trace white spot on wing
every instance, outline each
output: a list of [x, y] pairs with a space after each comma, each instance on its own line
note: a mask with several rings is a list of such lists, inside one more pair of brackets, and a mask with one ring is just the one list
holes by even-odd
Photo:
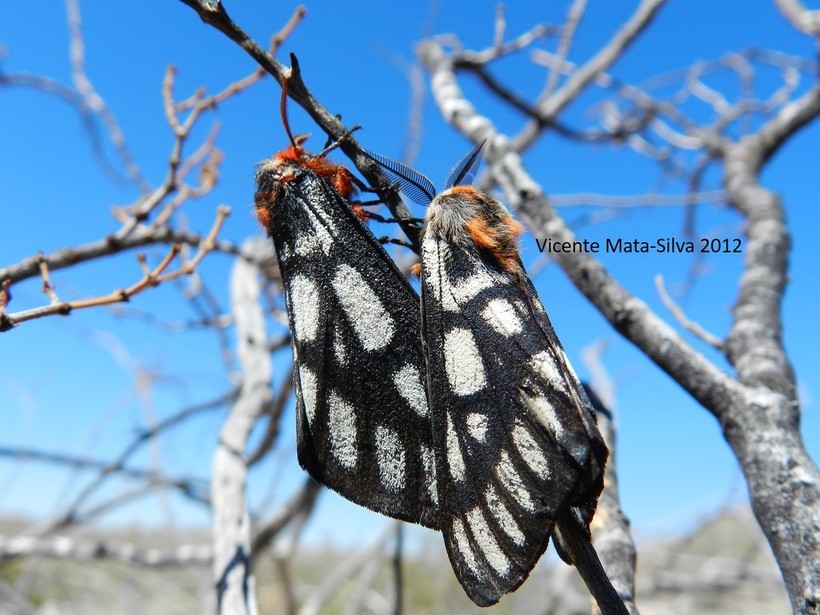
[[507, 337], [520, 334], [523, 329], [523, 325], [514, 308], [509, 302], [504, 299], [497, 298], [490, 301], [481, 313], [481, 315], [488, 324], [497, 332]]
[[456, 303], [462, 305], [470, 301], [483, 291], [494, 286], [501, 285], [505, 285], [509, 283], [508, 279], [504, 276], [492, 270], [479, 258], [473, 254], [467, 253], [467, 257], [474, 269], [474, 273], [470, 276], [452, 285], [452, 294]]
[[555, 388], [563, 388], [563, 381], [552, 356], [548, 351], [541, 351], [533, 356], [529, 362], [533, 370], [540, 375]]
[[344, 344], [340, 329], [341, 324], [337, 322], [334, 330], [333, 343], [333, 349], [336, 360], [340, 365], [344, 365], [346, 363], [347, 353], [347, 349]]
[[451, 285], [447, 277], [445, 263], [451, 258], [449, 245], [443, 241], [428, 237], [422, 243], [422, 260], [424, 264], [422, 271], [424, 283], [429, 285], [433, 295], [440, 301], [441, 306], [445, 311], [454, 312], [458, 311], [459, 307], [452, 297], [450, 289]]
[[376, 350], [387, 346], [392, 339], [395, 332], [394, 322], [373, 290], [358, 271], [346, 264], [341, 264], [337, 269], [332, 284], [337, 296], [364, 349], [369, 350]]
[[332, 454], [343, 467], [353, 469], [356, 465], [358, 450], [357, 452], [356, 420], [354, 407], [349, 403], [338, 396], [335, 392], [331, 392], [329, 399], [328, 431], [330, 439], [330, 446]]
[[317, 379], [315, 374], [308, 368], [300, 364], [298, 369], [299, 373], [299, 380], [301, 387], [301, 393], [303, 402], [309, 425], [313, 426], [315, 418], [317, 387]]
[[379, 425], [376, 430], [377, 457], [380, 475], [380, 482], [388, 491], [398, 492], [405, 488], [405, 451], [400, 441], [397, 433], [393, 430]]
[[456, 303], [462, 305], [477, 296], [480, 292], [493, 286], [494, 282], [493, 278], [485, 271], [480, 271], [454, 285], [451, 291]]
[[576, 376], [567, 356], [564, 351], [560, 346], [555, 349], [559, 360], [564, 367], [564, 369], [568, 370], [574, 379], [577, 380], [577, 376]]
[[316, 285], [308, 277], [301, 275], [296, 275], [290, 281], [289, 297], [294, 327], [294, 333], [298, 342], [315, 341], [318, 332], [320, 303]]
[[460, 306], [470, 301], [483, 291], [496, 285], [509, 283], [505, 277], [487, 268], [485, 264], [478, 258], [468, 253], [462, 255], [469, 260], [475, 272], [465, 279], [455, 282], [447, 277], [446, 264], [453, 258], [450, 245], [445, 241], [431, 236], [425, 239], [422, 245], [422, 259], [424, 263], [423, 274], [424, 283], [429, 286], [434, 296], [439, 300], [442, 309], [449, 312], [457, 312], [461, 310]]
[[452, 529], [456, 544], [458, 550], [467, 565], [477, 576], [481, 576], [481, 570], [479, 567], [478, 562], [468, 540], [464, 526], [460, 519], [454, 519]]
[[472, 334], [468, 329], [456, 328], [446, 334], [444, 340], [444, 354], [446, 374], [452, 390], [455, 394], [463, 396], [477, 392], [484, 387], [486, 380], [482, 360]]
[[550, 473], [547, 459], [543, 453], [538, 443], [524, 426], [521, 422], [517, 422], [512, 431], [513, 442], [522, 458], [533, 471], [542, 479], [546, 479]]
[[399, 393], [409, 404], [418, 415], [424, 417], [429, 415], [426, 395], [420, 372], [413, 365], [407, 364], [400, 369], [393, 377], [393, 382]]
[[323, 212], [319, 210], [304, 209], [304, 212], [310, 222], [312, 228], [312, 232], [303, 230], [301, 234], [297, 236], [295, 243], [295, 251], [298, 256], [306, 256], [321, 249], [325, 255], [329, 254], [332, 245], [334, 240], [332, 233], [335, 229], [335, 225], [332, 219]]
[[454, 430], [452, 420], [449, 414], [447, 416], [446, 439], [446, 456], [452, 478], [457, 481], [463, 481], [465, 477], [465, 465], [460, 445], [456, 434]]
[[522, 547], [525, 541], [525, 537], [511, 513], [500, 499], [493, 486], [489, 485], [485, 492], [485, 499], [489, 509], [493, 516], [510, 539], [518, 545]]
[[499, 482], [516, 501], [527, 511], [532, 512], [535, 510], [535, 506], [526, 487], [511, 461], [507, 451], [502, 451], [499, 461], [496, 466], [495, 471]]
[[558, 418], [552, 405], [546, 398], [539, 396], [531, 398], [522, 394], [522, 399], [536, 420], [541, 423], [544, 427], [551, 431], [557, 440], [563, 436], [564, 430]]
[[287, 243], [282, 243], [280, 250], [280, 260], [283, 262], [289, 261], [292, 255], [292, 251], [290, 247]]
[[481, 507], [475, 507], [467, 513], [466, 517], [472, 533], [474, 541], [479, 545], [491, 567], [503, 576], [508, 573], [510, 566], [509, 560], [499, 546], [481, 511]]
[[428, 493], [432, 502], [437, 506], [439, 501], [437, 489], [435, 459], [432, 449], [422, 445], [420, 447], [421, 456]]
[[478, 413], [469, 413], [466, 420], [468, 432], [473, 438], [480, 442], [484, 442], [486, 436], [486, 432], [488, 427], [486, 415]]
[[314, 232], [303, 231], [295, 240], [294, 245], [296, 254], [301, 257], [307, 256], [321, 249], [324, 244]]

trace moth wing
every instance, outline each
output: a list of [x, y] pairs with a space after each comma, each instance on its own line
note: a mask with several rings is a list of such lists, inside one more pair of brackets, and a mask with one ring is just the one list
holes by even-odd
[[525, 580], [545, 550], [558, 513], [575, 507], [587, 523], [602, 487], [602, 470], [607, 451], [594, 423], [589, 405], [529, 280], [523, 288], [471, 251], [435, 238], [426, 238], [423, 244], [423, 321], [437, 467], [442, 529], [448, 554], [458, 579], [472, 600], [482, 606], [494, 604], [502, 594], [513, 591]]
[[257, 204], [261, 194], [269, 194], [270, 229], [278, 256], [287, 303], [295, 365], [294, 378], [297, 397], [297, 442], [299, 462], [315, 479], [351, 501], [388, 516], [438, 529], [438, 512], [431, 425], [424, 386], [424, 366], [419, 337], [420, 321], [419, 299], [372, 233], [365, 227], [333, 186], [304, 166], [292, 162], [285, 181], [267, 180], [258, 173]]

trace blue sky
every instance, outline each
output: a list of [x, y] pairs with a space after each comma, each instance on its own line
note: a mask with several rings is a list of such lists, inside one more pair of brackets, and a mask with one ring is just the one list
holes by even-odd
[[[23, 446], [110, 459], [149, 419], [135, 395], [134, 363], [162, 375], [153, 390], [152, 411], [160, 420], [187, 404], [211, 398], [229, 387], [214, 335], [198, 331], [175, 334], [95, 308], [69, 317], [36, 320], [0, 337], [1, 446]], [[713, 418], [629, 344], [621, 340], [554, 265], [537, 275], [536, 284], [569, 356], [581, 376], [588, 375], [580, 359], [583, 348], [603, 338], [612, 343], [603, 360], [617, 384], [619, 434], [618, 455], [623, 506], [640, 534], [679, 528], [727, 501], [744, 501], [746, 486]], [[101, 173], [76, 112], [55, 97], [21, 89], [0, 89], [0, 212], [0, 267], [32, 255], [97, 239], [116, 229], [109, 207], [131, 203], [139, 194], [133, 186], [109, 181]], [[202, 85], [213, 93], [255, 68], [245, 54], [179, 2], [156, 3], [86, 3], [82, 6], [88, 75], [116, 115], [147, 178], [157, 185], [164, 176], [172, 138], [164, 121], [160, 89], [166, 65], [177, 66], [176, 97], [183, 98]], [[298, 54], [306, 83], [321, 102], [349, 125], [361, 124], [359, 139], [368, 149], [400, 157], [410, 102], [410, 87], [397, 65], [409, 61], [428, 14], [390, 3], [316, 3], [281, 51]], [[762, 179], [783, 197], [793, 234], [791, 280], [784, 307], [786, 345], [797, 372], [804, 406], [803, 432], [812, 455], [820, 453], [820, 422], [815, 403], [820, 385], [815, 348], [820, 327], [817, 317], [818, 148], [819, 126], [804, 130], [770, 163]], [[739, 13], [727, 3], [673, 0], [611, 72], [637, 84], [654, 75], [757, 46], [812, 58], [811, 42], [794, 33], [770, 3], [750, 3]], [[261, 232], [251, 214], [254, 164], [286, 145], [278, 113], [278, 89], [270, 79], [224, 104], [195, 135], [196, 144], [214, 118], [222, 122], [218, 145], [227, 154], [219, 184], [210, 196], [185, 207], [190, 228], [206, 232], [219, 202], [234, 208], [222, 236], [238, 242]], [[548, 193], [640, 194], [656, 187], [660, 175], [655, 165], [628, 151], [569, 144], [551, 135], [526, 156], [527, 167]], [[4, 71], [42, 74], [70, 83], [65, 15], [61, 2], [0, 4], [0, 43], [5, 45]], [[0, 513], [53, 514], [80, 483], [77, 477], [49, 466], [0, 460]], [[705, 274], [681, 301], [689, 317], [719, 336], [727, 332], [740, 269], [739, 256], [718, 254], [705, 259]], [[671, 322], [654, 288], [654, 275], [661, 273], [672, 290], [684, 283], [695, 262], [690, 255], [602, 255], [604, 262], [625, 286]], [[223, 411], [210, 411], [164, 440], [159, 453], [169, 473], [206, 477]], [[683, 209], [659, 208], [623, 212], [615, 221], [576, 228], [580, 237], [594, 239], [682, 236]], [[130, 283], [140, 275], [132, 254], [53, 274], [62, 297], [91, 296]], [[482, 49], [492, 41], [495, 2], [441, 2], [430, 32], [457, 34], [467, 48]], [[470, 145], [443, 122], [427, 93], [423, 139], [416, 166], [438, 183]], [[280, 453], [254, 471], [249, 495], [256, 504], [279, 501], [300, 481], [289, 414]], [[354, 543], [383, 522], [327, 493], [310, 528], [312, 538]], [[106, 519], [112, 523], [207, 525], [207, 513], [172, 496], [143, 498]], [[588, 58], [632, 12], [634, 3], [591, 2], [569, 57], [576, 62]], [[263, 45], [290, 15], [290, 4], [228, 2], [232, 17]], [[507, 36], [516, 36], [538, 21], [560, 23], [564, 3], [516, 2], [507, 6]], [[129, 306], [174, 321], [194, 317], [174, 287], [163, 287], [142, 295]], [[546, 75], [526, 62], [526, 54], [499, 63], [496, 73], [531, 97], [540, 90]], [[696, 231], [723, 238], [743, 237], [739, 218], [721, 206], [700, 207]], [[465, 77], [464, 88], [503, 131], [516, 132], [523, 118], [480, 95], [477, 83]], [[215, 293], [224, 300], [231, 260], [212, 254], [201, 268]], [[39, 305], [43, 300], [37, 280], [14, 286], [12, 310]], [[324, 141], [308, 117], [291, 104], [291, 124], [296, 132], [314, 132], [313, 148]], [[577, 125], [589, 119], [588, 106], [601, 98], [591, 94], [570, 109], [564, 119]], [[521, 240], [525, 263], [539, 256], [533, 236]], [[597, 209], [568, 207], [564, 215], [574, 224]], [[134, 459], [134, 464], [149, 464], [148, 450]], [[277, 355], [279, 380], [287, 357]], [[770, 87], [774, 75], [766, 74], [759, 87]], [[679, 193], [682, 186], [669, 183], [668, 192]]]

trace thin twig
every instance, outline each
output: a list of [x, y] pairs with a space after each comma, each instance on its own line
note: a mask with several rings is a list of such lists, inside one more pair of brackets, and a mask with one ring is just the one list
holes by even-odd
[[207, 237], [199, 245], [198, 251], [194, 259], [182, 263], [178, 269], [165, 273], [180, 250], [180, 245], [174, 244], [159, 264], [153, 269], [144, 274], [142, 278], [130, 287], [113, 291], [109, 294], [86, 299], [71, 301], [60, 301], [57, 297], [49, 277], [48, 261], [41, 255], [37, 258], [43, 281], [43, 289], [52, 301], [49, 305], [4, 315], [0, 321], [0, 332], [8, 330], [24, 322], [38, 318], [54, 315], [67, 315], [75, 310], [129, 301], [132, 297], [150, 288], [185, 275], [190, 275], [208, 252], [212, 251], [216, 244], [216, 237], [231, 209], [223, 206], [219, 208], [215, 222]]
[[0, 561], [20, 557], [47, 557], [83, 561], [115, 561], [127, 565], [151, 568], [202, 566], [209, 565], [212, 561], [211, 547], [207, 545], [183, 545], [170, 552], [155, 548], [143, 549], [132, 543], [102, 540], [92, 541], [83, 541], [68, 536], [36, 537], [19, 536], [8, 538], [0, 536]]
[[716, 336], [708, 332], [696, 323], [689, 320], [685, 315], [681, 308], [676, 304], [667, 291], [661, 274], [656, 274], [655, 279], [656, 289], [663, 303], [681, 325], [688, 331], [709, 345], [721, 351], [725, 351], [725, 343]]
[[99, 116], [108, 131], [111, 141], [125, 166], [128, 175], [145, 193], [150, 189], [150, 185], [145, 178], [131, 153], [124, 135], [114, 115], [104, 100], [95, 90], [85, 71], [84, 58], [84, 42], [79, 4], [78, 0], [65, 0], [70, 36], [70, 57], [74, 84], [89, 109]]

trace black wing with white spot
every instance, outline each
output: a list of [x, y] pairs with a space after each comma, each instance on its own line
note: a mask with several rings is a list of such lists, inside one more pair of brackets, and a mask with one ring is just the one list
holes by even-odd
[[501, 204], [473, 188], [460, 187], [438, 195], [428, 209], [422, 247], [423, 321], [442, 527], [448, 554], [458, 579], [472, 600], [482, 606], [495, 603], [501, 595], [514, 590], [525, 580], [547, 546], [557, 516], [573, 508], [586, 526], [591, 519], [603, 483], [602, 472], [607, 454], [587, 400], [518, 257], [515, 242], [520, 229]]
[[419, 298], [380, 245], [331, 183], [300, 162], [276, 157], [260, 164], [257, 174], [257, 210], [261, 207], [279, 259], [293, 343], [297, 405], [298, 461], [313, 477], [351, 501], [386, 515], [437, 529], [439, 525], [431, 424], [424, 383], [424, 364], [419, 337], [420, 317]]

